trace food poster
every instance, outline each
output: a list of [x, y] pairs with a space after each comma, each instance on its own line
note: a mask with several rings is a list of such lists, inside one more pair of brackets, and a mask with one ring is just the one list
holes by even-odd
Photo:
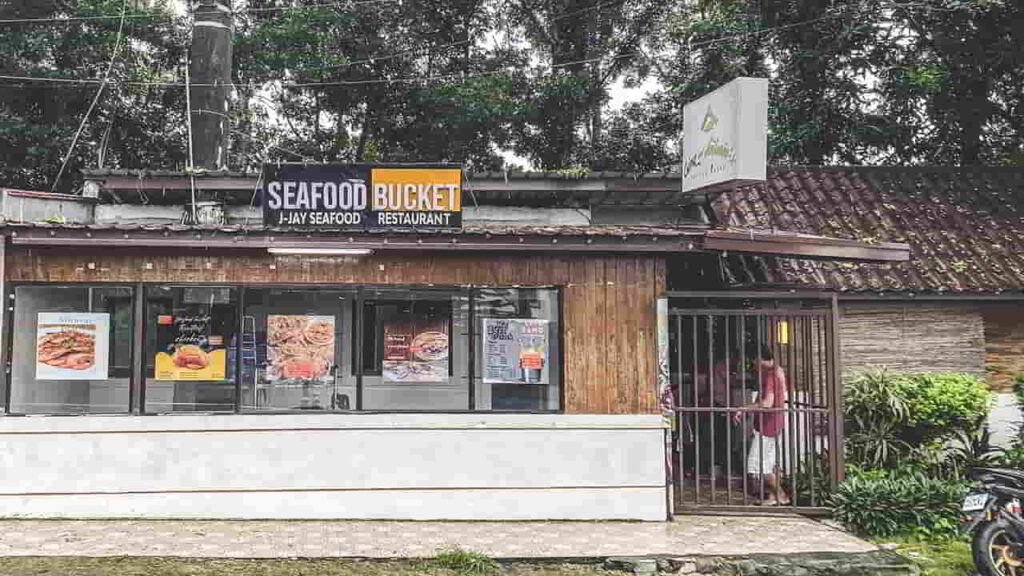
[[110, 321], [108, 313], [39, 313], [37, 323], [36, 380], [106, 380], [108, 376]]
[[548, 336], [548, 321], [539, 319], [485, 318], [483, 322], [484, 337], [483, 352], [483, 382], [490, 383], [547, 384], [549, 379]]
[[334, 365], [335, 349], [335, 317], [328, 315], [267, 315], [267, 368], [266, 377], [267, 381], [292, 380], [329, 380]]
[[182, 380], [224, 380], [226, 376], [226, 349], [223, 335], [212, 334], [211, 318], [210, 313], [201, 313], [167, 314], [158, 315], [156, 320], [158, 350], [155, 359], [154, 379], [167, 381]]
[[449, 376], [449, 362], [450, 350], [448, 318], [403, 314], [385, 320], [383, 327], [384, 352], [383, 357], [383, 379], [387, 382], [445, 382]]

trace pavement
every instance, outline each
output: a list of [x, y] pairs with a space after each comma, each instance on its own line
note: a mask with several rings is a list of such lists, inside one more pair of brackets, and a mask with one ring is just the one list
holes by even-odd
[[779, 554], [818, 552], [864, 552], [876, 550], [876, 546], [813, 520], [799, 517], [682, 516], [671, 522], [415, 522], [381, 521], [62, 520], [0, 520], [0, 556], [163, 556], [217, 558], [312, 558], [335, 557], [366, 558], [427, 557], [442, 549], [456, 546], [498, 558], [582, 558], [656, 555], [661, 556]]

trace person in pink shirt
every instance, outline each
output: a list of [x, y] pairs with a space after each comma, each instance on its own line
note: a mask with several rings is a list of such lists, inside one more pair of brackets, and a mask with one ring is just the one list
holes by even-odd
[[[758, 379], [760, 387], [755, 401], [747, 406], [755, 409], [753, 421], [753, 433], [748, 440], [749, 451], [747, 455], [746, 468], [749, 480], [761, 502], [764, 506], [787, 505], [791, 502], [781, 485], [778, 473], [778, 445], [785, 423], [785, 412], [782, 411], [787, 401], [787, 381], [783, 368], [776, 363], [771, 349], [762, 352], [761, 356], [757, 363]], [[761, 491], [763, 479], [763, 494]]]

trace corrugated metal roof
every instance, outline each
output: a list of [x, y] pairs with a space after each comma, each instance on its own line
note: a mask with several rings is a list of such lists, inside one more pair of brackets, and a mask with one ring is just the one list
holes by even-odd
[[834, 289], [846, 292], [872, 292], [990, 294], [1024, 290], [1024, 168], [982, 167], [935, 167], [917, 168], [853, 167], [849, 168], [795, 169], [770, 172], [766, 183], [723, 193], [714, 203], [716, 215], [725, 225], [762, 230], [797, 232], [869, 242], [904, 242], [910, 244], [912, 260], [902, 264], [868, 264], [794, 260], [789, 258], [733, 255], [727, 256], [727, 275], [734, 285], [764, 284]]

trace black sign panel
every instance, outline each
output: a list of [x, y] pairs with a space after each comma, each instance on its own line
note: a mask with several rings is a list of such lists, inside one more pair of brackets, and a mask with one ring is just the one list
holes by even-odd
[[461, 168], [450, 166], [394, 165], [283, 164], [264, 166], [262, 181], [263, 219], [265, 225], [279, 227], [339, 229], [394, 228], [461, 228]]

